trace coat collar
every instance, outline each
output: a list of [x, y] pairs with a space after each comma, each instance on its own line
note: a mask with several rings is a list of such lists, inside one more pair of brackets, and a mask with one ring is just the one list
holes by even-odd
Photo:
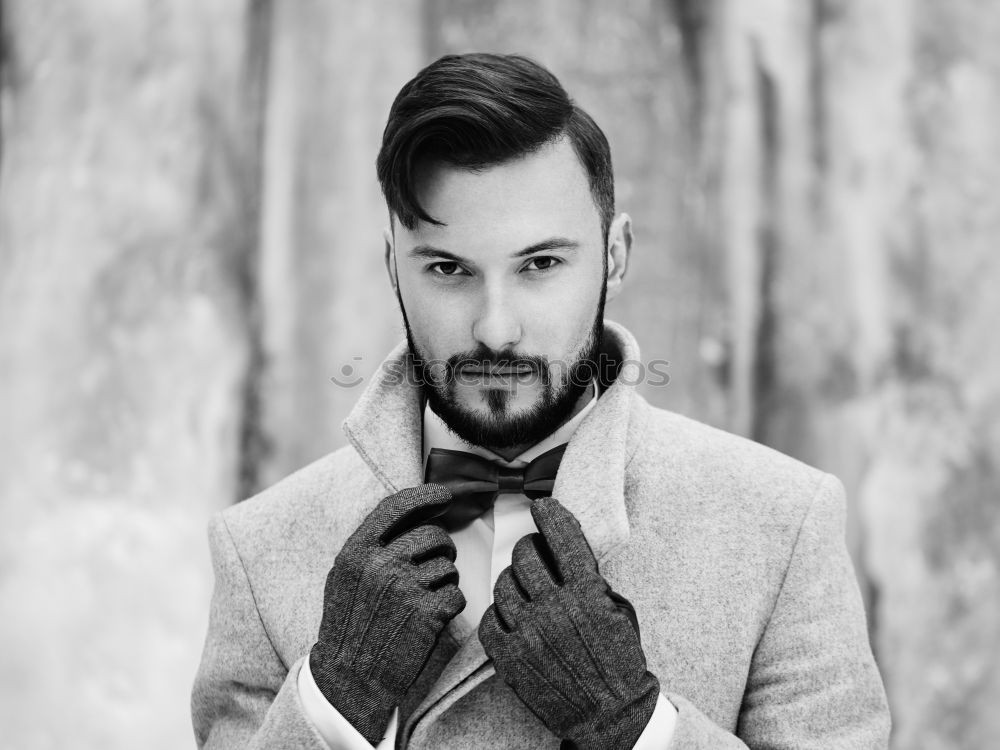
[[[578, 519], [596, 556], [600, 559], [628, 538], [629, 530], [624, 501], [624, 470], [638, 443], [638, 431], [629, 423], [635, 397], [634, 388], [641, 375], [640, 352], [635, 339], [627, 329], [612, 321], [604, 321], [604, 344], [600, 353], [598, 377], [602, 392], [595, 406], [581, 423], [571, 438], [557, 475], [553, 493]], [[405, 341], [399, 344], [385, 360], [343, 425], [345, 434], [364, 461], [390, 494], [422, 483], [422, 397], [415, 375], [412, 357]]]

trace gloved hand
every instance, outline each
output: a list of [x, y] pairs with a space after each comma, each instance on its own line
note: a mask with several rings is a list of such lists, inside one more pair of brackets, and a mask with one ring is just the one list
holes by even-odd
[[401, 491], [382, 500], [344, 544], [326, 580], [323, 613], [317, 642], [310, 651], [309, 664], [314, 680], [326, 699], [373, 745], [381, 740], [392, 712], [424, 666], [443, 627], [466, 606], [458, 584], [455, 544], [441, 527], [425, 523], [448, 505], [452, 493], [441, 485], [429, 484]]
[[494, 603], [487, 610], [479, 626], [479, 637], [497, 672], [528, 707], [555, 735], [583, 750], [604, 750], [633, 747], [654, 711], [659, 693], [659, 681], [649, 672], [636, 629], [610, 596], [610, 587], [598, 571], [598, 565], [575, 517], [552, 497], [534, 501], [531, 511], [540, 534], [525, 535], [514, 547], [511, 565], [500, 574], [494, 589]]

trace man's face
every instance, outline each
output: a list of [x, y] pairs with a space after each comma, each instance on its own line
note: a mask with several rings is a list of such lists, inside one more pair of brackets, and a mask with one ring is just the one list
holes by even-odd
[[421, 222], [412, 232], [396, 221], [394, 235], [387, 237], [390, 274], [394, 276], [412, 353], [424, 364], [424, 391], [432, 407], [462, 439], [497, 450], [531, 446], [552, 432], [570, 415], [589, 387], [587, 363], [595, 359], [603, 327], [607, 252], [597, 209], [590, 193], [587, 177], [570, 143], [565, 138], [526, 157], [475, 172], [438, 164], [421, 170], [417, 196], [428, 213], [443, 223], [443, 227]]

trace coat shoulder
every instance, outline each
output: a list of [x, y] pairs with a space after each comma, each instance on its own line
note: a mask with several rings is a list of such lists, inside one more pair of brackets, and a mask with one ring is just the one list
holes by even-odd
[[765, 445], [667, 410], [651, 406], [642, 398], [637, 408], [642, 413], [644, 426], [627, 474], [649, 490], [652, 486], [671, 487], [699, 507], [723, 505], [732, 518], [746, 513], [757, 517], [789, 514], [801, 517], [826, 482], [842, 493], [839, 480], [823, 471]]
[[253, 549], [264, 550], [299, 548], [309, 543], [309, 539], [318, 533], [335, 533], [340, 525], [338, 520], [343, 513], [350, 514], [370, 493], [370, 486], [377, 485], [377, 480], [352, 446], [345, 446], [322, 457], [288, 475], [255, 495], [224, 510], [220, 514], [241, 553], [252, 554]]

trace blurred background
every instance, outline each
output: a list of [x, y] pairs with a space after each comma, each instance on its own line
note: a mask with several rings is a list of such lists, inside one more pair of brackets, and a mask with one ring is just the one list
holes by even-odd
[[373, 168], [389, 104], [402, 83], [443, 52], [478, 50], [525, 53], [548, 65], [607, 132], [615, 159], [619, 206], [635, 220], [637, 242], [625, 292], [607, 311], [636, 334], [644, 357], [670, 360], [670, 385], [642, 391], [651, 402], [751, 437], [839, 475], [850, 494], [849, 540], [868, 610], [872, 642], [892, 702], [895, 750], [994, 747], [1000, 734], [1000, 275], [1000, 5], [983, 0], [505, 0], [324, 0], [0, 0], [0, 702], [0, 748], [168, 749], [194, 746], [187, 703], [206, 628], [212, 582], [205, 531], [208, 516], [346, 442], [339, 427], [369, 377], [404, 331], [382, 265], [381, 229], [387, 222]]

